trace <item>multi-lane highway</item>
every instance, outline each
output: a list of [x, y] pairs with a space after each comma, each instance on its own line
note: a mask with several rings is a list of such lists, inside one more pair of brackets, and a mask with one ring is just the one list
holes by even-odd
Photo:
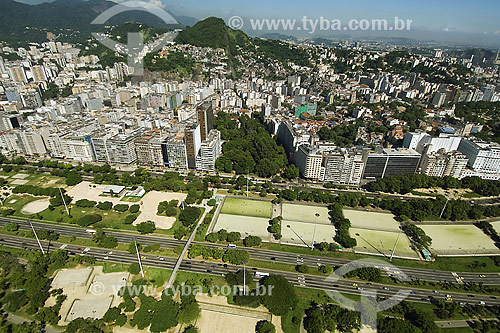
[[[467, 304], [500, 305], [500, 297], [475, 294], [469, 294], [452, 292], [400, 287], [355, 281], [344, 279], [332, 282], [325, 277], [271, 270], [266, 269], [261, 271], [272, 274], [278, 274], [283, 276], [295, 286], [358, 295], [367, 291], [376, 292], [377, 297], [388, 298], [392, 297], [401, 290], [407, 291], [408, 295], [405, 300], [417, 302], [428, 302], [433, 298], [442, 299]], [[71, 255], [78, 255], [91, 256], [98, 260], [129, 264], [138, 261], [136, 254], [119, 251], [111, 251], [106, 249], [86, 247], [62, 243], [42, 241], [42, 245], [47, 252], [62, 248]], [[232, 265], [194, 260], [184, 260], [180, 268], [183, 271], [223, 276], [230, 272], [235, 272], [242, 267]], [[146, 266], [171, 270], [176, 262], [176, 258], [145, 254], [141, 254], [142, 264]], [[38, 250], [37, 240], [5, 235], [0, 235], [0, 245], [9, 247], [31, 249]], [[247, 269], [253, 272], [258, 268], [248, 267]]]
[[[417, 268], [401, 267], [397, 269], [404, 273], [411, 279], [415, 279], [438, 282], [442, 281], [458, 283], [472, 282], [475, 283], [482, 283], [486, 285], [500, 285], [500, 273], [491, 273], [449, 272]], [[328, 265], [334, 267], [338, 267], [350, 262], [346, 260], [323, 256], [307, 255], [253, 248], [242, 248], [250, 253], [252, 259], [297, 265], [298, 264], [304, 264], [313, 267], [324, 265]], [[147, 236], [136, 234], [112, 231], [106, 231], [106, 235], [115, 237], [121, 243], [127, 243], [131, 242], [135, 239], [143, 245], [150, 245], [158, 242], [162, 248], [172, 249], [179, 245], [184, 245], [186, 241], [181, 241], [169, 238], [157, 236]], [[35, 229], [43, 229], [56, 232], [65, 236], [73, 236], [81, 238], [89, 238], [93, 237], [82, 228], [66, 225], [36, 222], [32, 222]], [[2, 226], [7, 222], [17, 222], [21, 229], [30, 229], [29, 223], [25, 220], [9, 218], [0, 218], [0, 226]], [[381, 270], [388, 275], [393, 274], [390, 268], [381, 265]], [[195, 244], [200, 244], [210, 247], [220, 247], [220, 245], [207, 243], [192, 242]]]

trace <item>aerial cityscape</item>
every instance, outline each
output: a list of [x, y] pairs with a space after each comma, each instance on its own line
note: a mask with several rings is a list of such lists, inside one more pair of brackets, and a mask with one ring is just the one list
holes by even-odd
[[403, 332], [500, 332], [500, 22], [500, 2], [482, 0], [474, 12], [464, 1], [401, 3], [389, 0], [370, 3], [315, 0], [310, 3], [274, 2], [235, 3], [224, 0], [201, 2], [74, 0], [0, 0], [0, 332], [101, 332], [240, 333]]

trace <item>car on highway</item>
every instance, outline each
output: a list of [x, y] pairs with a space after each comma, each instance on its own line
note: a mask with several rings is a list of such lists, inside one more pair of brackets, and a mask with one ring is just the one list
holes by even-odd
[[391, 290], [387, 287], [383, 287], [383, 290]]
[[446, 300], [447, 301], [451, 302], [452, 301], [454, 300], [450, 297], [447, 297]]
[[483, 301], [480, 301], [479, 304], [481, 305], [485, 305], [487, 304]]
[[417, 293], [414, 291], [410, 291], [410, 295], [411, 294], [415, 295]]
[[484, 278], [487, 277], [483, 274], [479, 275], [480, 278]]
[[141, 259], [144, 259], [142, 260], [146, 259], [146, 256], [141, 256]]
[[361, 291], [365, 290], [363, 288], [359, 287], [357, 287], [357, 290]]
[[354, 287], [357, 287], [359, 285], [356, 283], [352, 283], [353, 288]]

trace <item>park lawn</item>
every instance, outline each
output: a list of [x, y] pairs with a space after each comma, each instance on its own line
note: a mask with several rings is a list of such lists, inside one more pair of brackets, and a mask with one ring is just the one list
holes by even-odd
[[24, 179], [29, 181], [25, 184], [27, 185], [31, 185], [41, 187], [60, 187], [64, 188], [66, 187], [65, 180], [64, 178], [50, 175], [49, 173], [45, 173], [41, 174], [31, 174], [27, 177]]
[[40, 213], [32, 215], [35, 217], [43, 220], [59, 222], [65, 223], [76, 224], [79, 219], [80, 218], [86, 215], [97, 214], [103, 217], [101, 221], [93, 225], [93, 227], [99, 227], [114, 229], [136, 230], [136, 227], [132, 225], [126, 225], [124, 222], [125, 218], [131, 213], [127, 211], [122, 213], [112, 210], [105, 211], [101, 210], [96, 207], [84, 208], [73, 206], [70, 207], [70, 211], [71, 217], [68, 216], [63, 205], [55, 208], [53, 211], [47, 209]]
[[141, 201], [143, 197], [128, 197], [124, 196], [119, 200], [121, 201], [133, 203], [136, 203]]
[[[15, 210], [15, 213], [12, 215], [18, 216], [27, 217], [27, 215], [21, 213], [21, 209], [27, 204], [34, 201], [42, 199], [48, 197], [44, 197], [32, 196], [28, 194], [14, 194], [10, 196], [4, 201], [4, 205], [1, 207], [7, 208], [11, 208]], [[11, 201], [16, 201], [14, 202]]]
[[235, 198], [227, 197], [222, 208], [221, 213], [226, 214], [248, 216], [254, 217], [258, 217], [270, 219], [271, 217], [272, 203], [268, 201], [254, 200], [250, 200]]
[[[300, 333], [300, 323], [305, 314], [305, 311], [312, 306], [313, 303], [321, 304], [328, 303], [333, 303], [333, 301], [325, 292], [321, 290], [311, 289], [307, 288], [295, 287], [295, 289], [298, 299], [298, 304], [291, 310], [281, 317], [281, 323], [283, 331], [289, 333]], [[295, 317], [299, 319], [297, 323], [295, 323], [291, 320]]]

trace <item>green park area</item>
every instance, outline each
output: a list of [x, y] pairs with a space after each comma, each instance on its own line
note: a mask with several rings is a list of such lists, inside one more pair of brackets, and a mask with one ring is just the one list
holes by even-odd
[[226, 214], [248, 216], [270, 219], [271, 217], [272, 203], [268, 201], [240, 199], [236, 198], [227, 197], [224, 202], [221, 212], [222, 214]]

